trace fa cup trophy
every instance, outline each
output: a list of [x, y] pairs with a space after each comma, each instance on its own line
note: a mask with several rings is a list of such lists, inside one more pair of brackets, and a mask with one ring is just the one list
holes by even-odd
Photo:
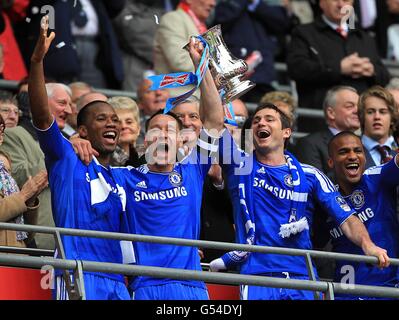
[[233, 56], [227, 47], [222, 37], [220, 25], [216, 25], [201, 35], [207, 43], [209, 47], [210, 58], [209, 59], [209, 68], [218, 89], [222, 94], [222, 101], [224, 105], [238, 98], [247, 92], [255, 86], [255, 84], [248, 80], [242, 80], [243, 75], [248, 71], [248, 65], [244, 60], [238, 59]]

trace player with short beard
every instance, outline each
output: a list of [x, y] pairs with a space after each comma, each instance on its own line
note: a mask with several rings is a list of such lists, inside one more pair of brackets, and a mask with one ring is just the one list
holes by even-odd
[[[312, 225], [314, 205], [316, 201], [329, 213], [349, 239], [361, 248], [365, 254], [377, 256], [381, 267], [389, 266], [389, 259], [385, 250], [378, 247], [372, 242], [365, 228], [328, 178], [316, 168], [299, 163], [292, 155], [285, 150], [285, 145], [291, 134], [290, 120], [282, 111], [272, 104], [262, 104], [255, 110], [251, 126], [253, 133], [255, 150], [253, 154], [244, 154], [231, 142], [233, 139], [226, 130], [222, 142], [230, 141], [227, 146], [233, 145], [232, 153], [245, 156], [244, 162], [228, 164], [225, 147], [220, 148], [229, 188], [233, 201], [236, 232], [236, 237], [240, 243], [254, 244], [263, 246], [282, 247], [311, 250], [310, 229]], [[310, 279], [304, 257], [234, 251], [226, 254], [222, 257], [211, 262], [211, 269], [217, 271], [239, 264], [241, 273], [296, 279]], [[241, 298], [245, 300], [314, 300], [314, 293], [310, 291], [242, 285], [241, 290]], [[253, 165], [250, 173], [244, 173], [241, 169]]]

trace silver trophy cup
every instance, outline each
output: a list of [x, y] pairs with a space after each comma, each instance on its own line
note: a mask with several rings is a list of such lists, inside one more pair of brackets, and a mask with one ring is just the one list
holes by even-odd
[[243, 75], [247, 72], [248, 66], [246, 62], [233, 56], [227, 47], [222, 37], [221, 29], [220, 25], [216, 25], [201, 35], [209, 46], [210, 57], [209, 68], [218, 90], [222, 93], [222, 101], [224, 105], [238, 98], [247, 92], [255, 86], [255, 84], [248, 80], [242, 80]]

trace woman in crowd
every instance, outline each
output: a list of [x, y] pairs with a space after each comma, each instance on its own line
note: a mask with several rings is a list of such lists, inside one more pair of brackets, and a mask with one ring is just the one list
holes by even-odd
[[[11, 160], [7, 153], [0, 151], [0, 222], [5, 222], [21, 224], [37, 224], [37, 209], [39, 206], [39, 201], [37, 197], [40, 193], [47, 185], [47, 173], [43, 170], [25, 183], [20, 190], [17, 184], [10, 174], [11, 170]], [[34, 234], [20, 231], [6, 230], [0, 230], [0, 245], [4, 246], [21, 247], [27, 247], [27, 245], [33, 238]], [[0, 115], [0, 145], [2, 144], [4, 135], [5, 125], [3, 118]]]
[[112, 156], [111, 165], [116, 166], [125, 166], [130, 165], [136, 167], [142, 164], [139, 160], [139, 155], [136, 149], [136, 141], [140, 132], [140, 127], [139, 110], [135, 101], [127, 97], [120, 96], [116, 96], [109, 99], [108, 101], [115, 110], [121, 122], [121, 129], [118, 146]]

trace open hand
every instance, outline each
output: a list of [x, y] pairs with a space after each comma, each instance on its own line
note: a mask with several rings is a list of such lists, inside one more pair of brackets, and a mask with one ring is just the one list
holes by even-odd
[[41, 19], [40, 30], [39, 38], [38, 39], [33, 53], [31, 59], [32, 62], [41, 63], [43, 60], [51, 44], [51, 43], [55, 37], [55, 33], [51, 31], [50, 35], [48, 35], [49, 23], [49, 16], [47, 15]]

